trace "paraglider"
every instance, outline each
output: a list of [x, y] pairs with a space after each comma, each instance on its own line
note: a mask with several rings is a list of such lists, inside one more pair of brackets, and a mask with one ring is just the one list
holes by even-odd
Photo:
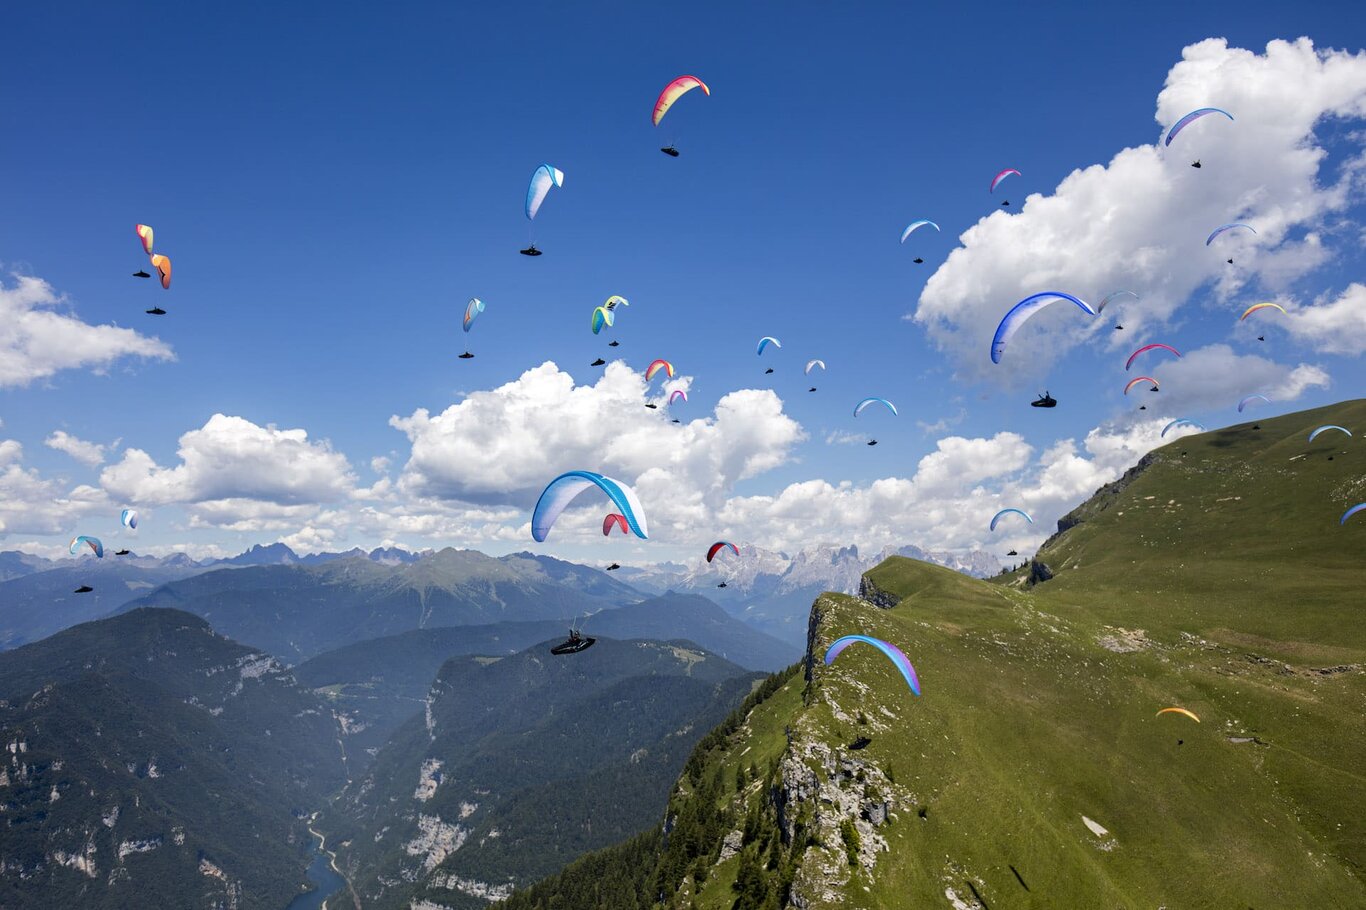
[[[685, 75], [672, 80], [663, 90], [657, 98], [652, 115], [652, 122], [654, 126], [658, 127], [663, 118], [675, 102], [683, 95], [695, 88], [700, 88], [708, 97], [710, 93], [708, 86], [695, 76]], [[679, 156], [679, 152], [672, 143], [660, 149], [665, 154], [675, 158]]]
[[866, 443], [867, 446], [875, 446], [879, 443], [875, 438]]
[[614, 312], [617, 306], [625, 306], [629, 307], [629, 302], [625, 298], [618, 295], [611, 295], [605, 302], [603, 306], [609, 312]]
[[163, 289], [169, 289], [171, 282], [172, 267], [169, 257], [161, 254], [155, 254], [151, 256], [151, 263], [158, 272]]
[[132, 274], [133, 277], [144, 278], [151, 278], [150, 274], [144, 270], [140, 270]]
[[165, 315], [167, 311], [159, 307], [154, 307], [145, 311], [146, 314], [159, 316], [161, 315]]
[[1199, 724], [1199, 718], [1192, 712], [1187, 709], [1179, 707], [1167, 707], [1158, 711], [1155, 716], [1159, 717], [1164, 714], [1171, 713], [1181, 714], [1190, 718]]
[[1272, 302], [1265, 302], [1252, 305], [1244, 312], [1240, 318], [1240, 322], [1247, 319], [1249, 315], [1259, 310], [1266, 308], [1274, 308], [1279, 310], [1284, 314], [1288, 315], [1287, 311], [1279, 304]]
[[673, 378], [675, 374], [674, 366], [668, 361], [661, 359], [657, 359], [648, 366], [645, 372], [645, 378], [648, 384], [658, 373], [662, 371], [666, 374], [667, 378]]
[[1220, 226], [1213, 230], [1206, 239], [1206, 246], [1210, 245], [1212, 241], [1222, 234], [1236, 228], [1243, 228], [1249, 230], [1255, 235], [1257, 232], [1251, 226], [1244, 223], [1229, 223]]
[[1366, 510], [1366, 503], [1360, 503], [1353, 506], [1344, 513], [1340, 520], [1340, 525], [1344, 525], [1349, 518], [1358, 513]]
[[1124, 388], [1124, 394], [1127, 395], [1134, 385], [1144, 382], [1150, 382], [1152, 385], [1152, 390], [1157, 391], [1160, 387], [1158, 382], [1155, 378], [1147, 376], [1139, 376], [1129, 381]]
[[1125, 369], [1128, 370], [1132, 365], [1136, 358], [1147, 351], [1157, 349], [1164, 349], [1174, 354], [1177, 358], [1181, 358], [1181, 353], [1174, 348], [1164, 343], [1153, 343], [1141, 347], [1131, 354], [1126, 363]]
[[863, 635], [848, 635], [840, 638], [831, 644], [824, 657], [824, 663], [828, 666], [848, 647], [857, 642], [867, 643], [875, 647], [893, 662], [913, 693], [917, 696], [921, 695], [919, 681], [915, 670], [908, 658], [899, 648], [883, 640]]
[[74, 589], [73, 593], [78, 594], [89, 593], [95, 590], [90, 586], [86, 585], [82, 585], [75, 589]]
[[1017, 175], [1022, 176], [1020, 171], [1012, 168], [1008, 168], [1001, 171], [992, 179], [989, 192], [994, 192], [995, 188], [1009, 175]]
[[1013, 549], [1008, 551], [1006, 555], [1009, 556], [1017, 556], [1018, 554], [1019, 553], [1015, 550]]
[[1311, 442], [1319, 435], [1329, 430], [1338, 430], [1351, 437], [1352, 433], [1345, 428], [1337, 425], [1325, 425], [1317, 428], [1310, 433], [1308, 441]]
[[934, 228], [937, 233], [942, 231], [935, 222], [923, 219], [912, 222], [906, 229], [901, 236], [901, 243], [905, 243], [908, 237], [915, 231], [921, 227], [928, 226]]
[[717, 541], [710, 546], [706, 555], [706, 562], [711, 563], [716, 554], [722, 549], [729, 548], [737, 556], [741, 555], [736, 545], [728, 541]]
[[1125, 290], [1121, 290], [1112, 293], [1105, 296], [1096, 308], [1097, 313], [1103, 312], [1104, 308], [1113, 300], [1118, 297], [1125, 295], [1132, 297], [1135, 301], [1139, 300], [1138, 295], [1131, 291]]
[[[1233, 116], [1226, 111], [1216, 108], [1211, 107], [1197, 109], [1181, 117], [1169, 130], [1164, 143], [1164, 147], [1170, 146], [1177, 134], [1194, 121], [1210, 114], [1217, 113], [1222, 114], [1230, 120], [1234, 120]], [[1198, 160], [1193, 166], [1199, 167]]]
[[773, 368], [767, 368], [765, 371], [765, 375], [771, 374], [775, 371], [774, 370]]
[[644, 510], [632, 488], [622, 482], [591, 471], [576, 470], [567, 472], [552, 480], [543, 491], [534, 508], [531, 522], [533, 539], [538, 542], [544, 542], [562, 511], [573, 499], [590, 487], [596, 487], [608, 497], [625, 519], [631, 532], [641, 539], [648, 539], [648, 530]]
[[609, 513], [604, 519], [602, 528], [603, 536], [608, 537], [614, 527], [619, 527], [623, 535], [629, 534], [629, 530], [625, 516], [619, 513]]
[[1009, 514], [1017, 514], [1023, 517], [1028, 523], [1033, 524], [1033, 519], [1027, 513], [1020, 509], [1011, 507], [1004, 509], [995, 514], [990, 522], [989, 531], [995, 531], [998, 524], [1003, 517]]
[[619, 346], [619, 342], [615, 340], [614, 340], [610, 342], [608, 346], [615, 347]]
[[859, 416], [861, 412], [874, 403], [878, 403], [884, 405], [895, 417], [898, 413], [894, 404], [883, 398], [877, 398], [872, 397], [864, 399], [857, 404], [853, 413], [855, 417]]
[[914, 264], [924, 264], [924, 259], [920, 257], [917, 257], [912, 260]]
[[1057, 400], [1051, 396], [1047, 390], [1044, 394], [1031, 403], [1031, 407], [1046, 408], [1052, 408], [1057, 406]]
[[670, 394], [668, 401], [668, 405], [673, 405], [675, 401], [682, 400], [685, 404], [688, 400], [686, 391], [679, 389], [675, 389]]
[[597, 358], [592, 363], [591, 361], [590, 366], [602, 366], [606, 364], [605, 360], [601, 358]]
[[94, 553], [97, 558], [103, 558], [104, 554], [104, 549], [102, 543], [98, 538], [81, 535], [72, 539], [69, 545], [69, 554], [73, 556], [77, 555], [79, 550], [87, 547]]
[[120, 516], [120, 521], [123, 526], [132, 529], [136, 529], [138, 521], [138, 512], [133, 509], [123, 509]]
[[621, 566], [614, 562], [607, 567], [605, 571], [613, 571], [621, 568]]
[[1202, 167], [1201, 162], [1197, 159], [1196, 161], [1192, 162], [1190, 166], [1193, 168], [1199, 169]]
[[1007, 312], [998, 326], [991, 346], [991, 358], [994, 363], [999, 363], [1007, 344], [1023, 322], [1056, 299], [1063, 299], [1071, 301], [1089, 315], [1094, 316], [1098, 313], [1086, 302], [1069, 294], [1053, 291], [1046, 291], [1029, 296], [1019, 302]]
[[141, 242], [145, 254], [150, 256], [153, 252], [154, 246], [154, 232], [152, 227], [144, 224], [136, 224], [135, 231]]
[[817, 359], [809, 360], [804, 369], [804, 375], [809, 375], [814, 368], [819, 367], [822, 371], [826, 370], [826, 366], [823, 360]]
[[1259, 399], [1269, 404], [1271, 400], [1262, 394], [1252, 394], [1242, 399], [1236, 408], [1240, 414], [1248, 404], [1257, 399]]
[[116, 556], [123, 556], [130, 555], [130, 551], [127, 549], [120, 549], [113, 554]]
[[475, 355], [468, 351], [466, 351], [459, 355], [458, 354], [458, 359], [471, 359], [475, 357]]
[[759, 340], [756, 350], [756, 355], [762, 355], [765, 349], [771, 345], [781, 350], [782, 345], [779, 340], [771, 336], [765, 336]]
[[728, 585], [724, 580], [717, 585], [717, 588], [724, 588], [728, 587]]
[[[525, 214], [528, 221], [533, 221], [546, 197], [552, 187], [563, 187], [564, 172], [547, 164], [542, 164], [533, 172], [528, 188], [525, 204]], [[542, 254], [532, 241], [528, 248], [520, 251], [523, 255], [538, 256]]]
[[1181, 417], [1174, 420], [1167, 424], [1161, 432], [1160, 438], [1164, 438], [1167, 432], [1178, 426], [1190, 426], [1194, 427], [1201, 432], [1204, 432], [1206, 428], [1197, 422], [1188, 418]]

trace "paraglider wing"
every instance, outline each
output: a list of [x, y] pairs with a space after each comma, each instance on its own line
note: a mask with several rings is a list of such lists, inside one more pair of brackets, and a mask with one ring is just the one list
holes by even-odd
[[1246, 228], [1254, 234], [1258, 233], [1251, 226], [1244, 223], [1229, 223], [1220, 226], [1213, 230], [1206, 239], [1206, 246], [1210, 246], [1211, 242], [1223, 233], [1236, 228]]
[[1262, 302], [1254, 305], [1245, 310], [1239, 321], [1245, 320], [1248, 316], [1257, 311], [1266, 308], [1275, 308], [1279, 310], [1284, 314], [1288, 315], [1287, 311], [1280, 305], [1273, 302]]
[[131, 529], [136, 529], [138, 521], [138, 514], [136, 510], [132, 509], [123, 509], [120, 516], [120, 521], [122, 525]]
[[1349, 436], [1352, 436], [1351, 432], [1345, 428], [1337, 425], [1325, 425], [1317, 428], [1311, 432], [1308, 441], [1312, 442], [1320, 434], [1329, 430], [1337, 430], [1342, 432]]
[[614, 322], [614, 318], [612, 313], [601, 306], [594, 308], [591, 322], [592, 330], [595, 335], [599, 333], [604, 326], [608, 327], [612, 326]]
[[1192, 122], [1209, 114], [1218, 113], [1227, 117], [1230, 121], [1234, 120], [1232, 115], [1222, 109], [1212, 108], [1201, 108], [1193, 111], [1180, 118], [1170, 129], [1165, 139], [1164, 146], [1169, 146], [1177, 134]]
[[668, 361], [661, 359], [657, 359], [648, 366], [645, 373], [645, 377], [647, 382], [651, 381], [655, 375], [663, 370], [668, 378], [673, 378], [675, 373], [673, 365]]
[[668, 400], [668, 404], [671, 405], [676, 401], [681, 399], [685, 404], [688, 400], [686, 391], [680, 389], [676, 389], [671, 392]]
[[1197, 422], [1188, 418], [1176, 418], [1165, 426], [1160, 435], [1160, 438], [1164, 438], [1167, 432], [1178, 426], [1185, 425], [1192, 426], [1204, 433], [1205, 427]]
[[989, 530], [994, 531], [998, 523], [1005, 515], [1013, 513], [1020, 515], [1025, 518], [1028, 523], [1033, 524], [1032, 517], [1022, 510], [1015, 508], [1008, 508], [1000, 511], [991, 519], [990, 523]]
[[921, 227], [926, 226], [932, 227], [938, 232], [940, 232], [940, 228], [935, 222], [923, 219], [912, 222], [904, 231], [901, 237], [901, 243], [905, 243], [906, 239], [916, 230]]
[[98, 538], [81, 535], [72, 539], [69, 546], [69, 554], [75, 556], [82, 547], [88, 547], [95, 554], [97, 558], [103, 558], [104, 550], [102, 543]]
[[822, 359], [813, 359], [807, 363], [804, 370], [804, 374], [809, 375], [813, 368], [819, 366], [824, 372], [826, 366]]
[[1137, 357], [1147, 351], [1155, 349], [1164, 349], [1169, 351], [1179, 358], [1183, 355], [1171, 346], [1161, 343], [1155, 343], [1143, 346], [1131, 354], [1126, 363], [1126, 371], [1130, 368]]
[[139, 224], [135, 226], [135, 232], [140, 239], [145, 253], [150, 256], [152, 254], [154, 246], [154, 232], [152, 227], [147, 225]]
[[1000, 323], [993, 339], [991, 351], [991, 358], [994, 363], [999, 363], [1006, 346], [1023, 322], [1056, 299], [1070, 300], [1090, 316], [1097, 316], [1097, 311], [1084, 301], [1069, 294], [1052, 291], [1046, 291], [1026, 297], [1009, 310]]
[[169, 289], [171, 282], [172, 267], [169, 257], [159, 254], [153, 254], [150, 258], [153, 266], [159, 274], [161, 284], [164, 289]]
[[607, 299], [604, 305], [605, 309], [610, 312], [614, 311], [618, 305], [625, 306], [629, 306], [629, 301], [622, 297], [617, 295], [613, 295]]
[[543, 543], [561, 513], [571, 500], [590, 487], [595, 486], [607, 495], [623, 516], [632, 532], [641, 539], [649, 539], [644, 511], [634, 491], [624, 483], [594, 472], [584, 471], [570, 471], [559, 476], [546, 486], [534, 508], [532, 518], [532, 536], [535, 541]]
[[1121, 290], [1112, 293], [1103, 298], [1099, 305], [1095, 308], [1098, 314], [1103, 311], [1107, 304], [1116, 298], [1126, 294], [1136, 300], [1140, 299], [1133, 291]]
[[691, 75], [684, 75], [673, 80], [661, 92], [655, 104], [652, 116], [652, 124], [657, 126], [673, 104], [684, 94], [695, 88], [701, 88], [705, 95], [710, 95], [710, 91], [706, 84], [696, 77]]
[[463, 318], [463, 329], [466, 333], [470, 332], [473, 323], [477, 316], [483, 312], [485, 308], [484, 302], [477, 298], [471, 298], [468, 303]]
[[1340, 525], [1344, 524], [1351, 517], [1359, 512], [1366, 511], [1366, 503], [1359, 503], [1346, 511], [1340, 520]]
[[740, 556], [739, 551], [735, 544], [727, 541], [717, 541], [710, 546], [706, 555], [706, 562], [711, 563], [716, 554], [721, 550], [728, 547], [734, 552], [736, 556]]
[[899, 648], [883, 640], [862, 635], [851, 635], [838, 638], [827, 651], [824, 659], [825, 665], [830, 665], [843, 651], [856, 642], [864, 642], [877, 648], [895, 664], [911, 690], [916, 696], [920, 696], [920, 686], [917, 674], [909, 659]]
[[1008, 175], [1018, 175], [1022, 176], [1018, 170], [1012, 168], [1008, 168], [999, 172], [993, 179], [990, 186], [990, 192], [994, 192], [994, 190]]
[[603, 530], [603, 536], [609, 536], [613, 527], [619, 527], [623, 534], [628, 534], [629, 531], [625, 516], [619, 513], [609, 513], [604, 519], [602, 530]]
[[1259, 399], [1267, 403], [1270, 403], [1270, 399], [1263, 395], [1259, 394], [1254, 394], [1246, 397], [1241, 400], [1238, 405], [1238, 411], [1241, 413], [1247, 405], [1254, 400]]
[[1160, 716], [1167, 713], [1174, 713], [1186, 716], [1198, 723], [1200, 722], [1199, 718], [1192, 712], [1187, 709], [1179, 707], [1169, 707], [1159, 710], [1155, 716]]
[[542, 164], [533, 172], [528, 189], [525, 208], [525, 213], [528, 220], [534, 220], [539, 209], [551, 187], [562, 187], [564, 176], [563, 172], [547, 164]]
[[756, 351], [756, 355], [761, 355], [770, 344], [779, 349], [782, 347], [781, 342], [777, 339], [771, 336], [765, 336], [759, 340]]
[[880, 403], [886, 406], [895, 417], [898, 413], [896, 407], [889, 401], [883, 398], [866, 398], [857, 404], [854, 410], [854, 416], [857, 417], [865, 409], [873, 403]]
[[1126, 396], [1133, 386], [1141, 382], [1150, 382], [1155, 388], [1160, 387], [1158, 381], [1154, 378], [1146, 376], [1140, 376], [1129, 381], [1126, 385], [1124, 391]]

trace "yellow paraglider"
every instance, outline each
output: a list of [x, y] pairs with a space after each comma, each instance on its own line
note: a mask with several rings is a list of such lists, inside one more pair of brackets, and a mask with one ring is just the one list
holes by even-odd
[[1159, 710], [1155, 716], [1160, 716], [1167, 713], [1176, 713], [1184, 715], [1199, 723], [1199, 718], [1192, 712], [1184, 708], [1178, 707], [1168, 707]]
[[1264, 302], [1255, 304], [1247, 309], [1240, 318], [1240, 322], [1248, 318], [1248, 316], [1257, 311], [1266, 308], [1274, 308], [1279, 310], [1284, 314], [1288, 315], [1287, 311], [1277, 303], [1271, 302]]

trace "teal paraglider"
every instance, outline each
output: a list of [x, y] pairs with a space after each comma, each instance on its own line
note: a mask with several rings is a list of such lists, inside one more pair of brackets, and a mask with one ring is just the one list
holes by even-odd
[[540, 496], [534, 508], [531, 522], [533, 539], [539, 543], [545, 540], [558, 517], [571, 501], [586, 489], [595, 486], [608, 496], [625, 520], [632, 533], [643, 540], [649, 538], [644, 510], [634, 491], [624, 483], [595, 472], [575, 470], [564, 473], [549, 483]]
[[863, 635], [849, 635], [837, 639], [828, 649], [824, 658], [824, 664], [829, 665], [847, 648], [854, 643], [861, 642], [869, 644], [876, 648], [893, 662], [914, 694], [920, 696], [920, 686], [917, 674], [908, 657], [899, 648], [883, 640]]

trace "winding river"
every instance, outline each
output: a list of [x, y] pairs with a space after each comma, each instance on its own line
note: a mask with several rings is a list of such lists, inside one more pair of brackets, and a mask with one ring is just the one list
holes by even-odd
[[333, 856], [325, 850], [325, 838], [310, 827], [310, 832], [317, 840], [313, 860], [307, 870], [307, 877], [316, 887], [311, 891], [296, 896], [288, 905], [286, 910], [329, 910], [328, 902], [330, 898], [337, 898], [333, 903], [331, 910], [342, 910], [337, 904], [345, 905], [350, 903], [343, 894], [347, 886], [345, 879], [335, 869]]

